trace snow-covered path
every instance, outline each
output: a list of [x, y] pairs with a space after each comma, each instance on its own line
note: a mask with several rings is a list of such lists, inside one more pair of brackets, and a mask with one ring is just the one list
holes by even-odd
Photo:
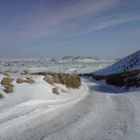
[[140, 140], [140, 108], [139, 110], [140, 102], [140, 97], [139, 93], [127, 94], [115, 94], [107, 93], [108, 87], [106, 90], [106, 94], [102, 91], [97, 90], [95, 83], [88, 82], [89, 92], [88, 96], [84, 96], [78, 100], [71, 101], [67, 103], [57, 104], [48, 104], [47, 102], [39, 100], [31, 100], [27, 102], [17, 105], [11, 108], [2, 110], [0, 113], [0, 140], [94, 140]]

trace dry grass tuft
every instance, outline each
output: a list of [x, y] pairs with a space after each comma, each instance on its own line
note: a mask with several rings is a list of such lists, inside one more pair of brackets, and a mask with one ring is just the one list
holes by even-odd
[[6, 77], [2, 79], [1, 83], [4, 87], [4, 91], [7, 93], [10, 93], [14, 91], [13, 87], [14, 89], [14, 87], [12, 83], [13, 79], [9, 77]]
[[5, 87], [4, 91], [7, 93], [10, 93], [14, 91], [14, 87], [13, 84], [8, 84], [3, 86]]
[[57, 83], [62, 84], [67, 86], [65, 87], [72, 88], [79, 88], [81, 85], [81, 80], [79, 76], [77, 75], [72, 74], [58, 73], [52, 73], [50, 74], [45, 76], [44, 79], [45, 81], [52, 85], [55, 83]]
[[16, 81], [16, 83], [21, 84], [21, 83], [25, 83], [34, 84], [35, 82], [35, 80], [31, 78], [21, 79], [23, 78], [18, 78]]
[[53, 74], [54, 82], [56, 83], [60, 83], [60, 79], [59, 74], [55, 73]]
[[62, 74], [60, 75], [61, 79], [60, 77], [60, 82], [65, 85], [67, 86], [65, 87], [72, 88], [79, 88], [81, 85], [81, 80], [79, 76], [70, 74]]
[[25, 82], [30, 84], [34, 84], [35, 82], [35, 80], [31, 78], [26, 78]]
[[25, 80], [21, 78], [18, 78], [16, 81], [16, 83], [20, 84], [25, 82]]
[[52, 90], [53, 93], [57, 95], [60, 95], [62, 93], [62, 89], [59, 87], [54, 87]]
[[54, 80], [53, 76], [51, 75], [45, 75], [45, 77], [43, 79], [50, 84], [53, 85], [55, 81]]
[[13, 79], [9, 77], [6, 77], [2, 79], [1, 84], [4, 85], [10, 84], [13, 80]]

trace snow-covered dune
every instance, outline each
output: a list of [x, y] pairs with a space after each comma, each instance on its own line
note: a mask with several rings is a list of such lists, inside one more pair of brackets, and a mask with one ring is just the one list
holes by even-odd
[[[13, 87], [13, 91], [12, 91], [9, 93], [5, 92], [5, 90], [4, 85], [0, 84], [0, 94], [4, 96], [3, 97], [0, 101], [0, 108], [1, 110], [12, 106], [20, 104], [33, 99], [38, 100], [44, 100], [48, 103], [57, 103], [66, 102], [77, 99], [78, 98], [82, 95], [80, 93], [84, 90], [85, 86], [85, 84], [84, 83], [80, 83], [83, 85], [76, 89], [69, 88], [64, 85], [56, 83], [52, 84], [52, 85], [47, 82], [48, 81], [43, 80], [44, 76], [37, 75], [33, 76], [30, 75], [35, 82], [35, 83], [32, 84], [24, 82], [22, 83], [17, 83], [17, 80], [18, 76], [16, 75], [12, 77], [13, 79], [12, 83]], [[58, 88], [61, 90], [59, 94], [54, 93], [53, 90], [56, 86]], [[0, 74], [0, 82], [5, 76], [1, 74]], [[22, 77], [25, 77], [21, 79], [26, 79], [24, 78], [28, 75]]]
[[[48, 130], [51, 124], [50, 122], [54, 123], [56, 118], [70, 108], [73, 108], [78, 102], [82, 100], [88, 95], [88, 91], [87, 87], [84, 83], [79, 90], [73, 90], [65, 96], [63, 95], [59, 97], [58, 96], [54, 98], [54, 97], [49, 98], [49, 95], [46, 95], [47, 98], [40, 99], [41, 96], [35, 96], [30, 99], [14, 105], [9, 106], [11, 107], [2, 108], [0, 112], [0, 140], [16, 140], [29, 139], [36, 140], [41, 139], [43, 131], [43, 133]], [[57, 124], [52, 124], [53, 129], [55, 129], [56, 125]]]

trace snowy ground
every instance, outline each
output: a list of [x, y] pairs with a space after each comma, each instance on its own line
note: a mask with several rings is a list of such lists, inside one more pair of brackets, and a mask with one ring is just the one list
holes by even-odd
[[[94, 81], [86, 80], [82, 79], [83, 81], [81, 88], [76, 90], [71, 89], [59, 95], [52, 94], [52, 86], [45, 82], [41, 76], [35, 76], [34, 79], [36, 83], [32, 85], [27, 83], [17, 84], [15, 81], [13, 82], [15, 90], [12, 94], [7, 94], [3, 92], [3, 88], [4, 87], [0, 86], [0, 91], [5, 97], [0, 100], [0, 140], [140, 140], [140, 108], [139, 110], [140, 102], [140, 89], [131, 89], [131, 92], [124, 92], [119, 89], [108, 86], [103, 83], [95, 83]], [[34, 71], [44, 71], [48, 70], [52, 71], [61, 71], [73, 73], [85, 73], [100, 69], [106, 66], [111, 64], [113, 62], [109, 62], [97, 60], [91, 61], [91, 58], [85, 59], [79, 62], [75, 62], [75, 58], [68, 58], [66, 59], [60, 59], [59, 62], [60, 64], [53, 62], [48, 59], [49, 65], [46, 61], [48, 60], [31, 60], [19, 62], [13, 60], [13, 63], [9, 62], [2, 61], [0, 65], [1, 70], [8, 70], [8, 69], [16, 71], [22, 70], [28, 68]], [[0, 81], [5, 75], [0, 74]]]
[[10, 70], [15, 71], [21, 71], [25, 69], [29, 69], [34, 72], [41, 72], [45, 71], [58, 72], [77, 73], [92, 72], [106, 67], [107, 66], [112, 64], [116, 62], [116, 60], [109, 60], [99, 59], [92, 57], [94, 58], [84, 57], [80, 58], [78, 57], [67, 57], [63, 58], [44, 58], [36, 59], [38, 58], [26, 59], [0, 59], [0, 71]]
[[79, 95], [72, 98], [64, 98], [67, 100], [61, 100], [53, 102], [53, 100], [47, 100], [33, 99], [13, 106], [9, 108], [3, 109], [0, 112], [0, 140], [94, 140], [140, 140], [140, 108], [139, 110], [140, 102], [140, 97], [139, 92], [132, 92], [125, 94], [117, 93], [108, 87], [96, 84], [96, 83], [84, 80], [85, 83], [79, 91]]
[[[53, 126], [54, 127], [54, 129], [57, 124], [53, 124], [51, 125], [50, 122], [55, 123], [55, 119], [61, 115], [67, 110], [75, 106], [76, 103], [84, 99], [84, 97], [88, 95], [87, 88], [86, 84], [82, 84], [82, 87], [78, 90], [72, 90], [68, 92], [71, 92], [66, 94], [68, 95], [60, 95], [62, 96], [55, 95], [58, 97], [51, 97], [50, 99], [50, 95], [46, 95], [46, 99], [44, 96], [44, 99], [40, 99], [40, 96], [35, 96], [30, 99], [25, 101], [25, 100], [20, 103], [16, 102], [16, 104], [6, 107], [6, 109], [2, 106], [3, 107], [0, 112], [0, 140], [25, 140], [30, 139], [34, 140], [41, 139], [41, 138], [45, 131], [49, 130], [49, 125]], [[9, 104], [6, 100], [5, 105]], [[46, 94], [43, 94], [42, 97]], [[4, 103], [0, 104], [3, 105]]]

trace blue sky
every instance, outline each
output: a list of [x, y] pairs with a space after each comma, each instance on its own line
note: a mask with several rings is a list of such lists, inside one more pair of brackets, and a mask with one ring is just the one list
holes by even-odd
[[117, 58], [125, 56], [134, 52], [140, 49], [140, 0], [1, 0], [0, 3], [0, 57], [47, 57], [74, 56], [92, 56], [104, 58]]

